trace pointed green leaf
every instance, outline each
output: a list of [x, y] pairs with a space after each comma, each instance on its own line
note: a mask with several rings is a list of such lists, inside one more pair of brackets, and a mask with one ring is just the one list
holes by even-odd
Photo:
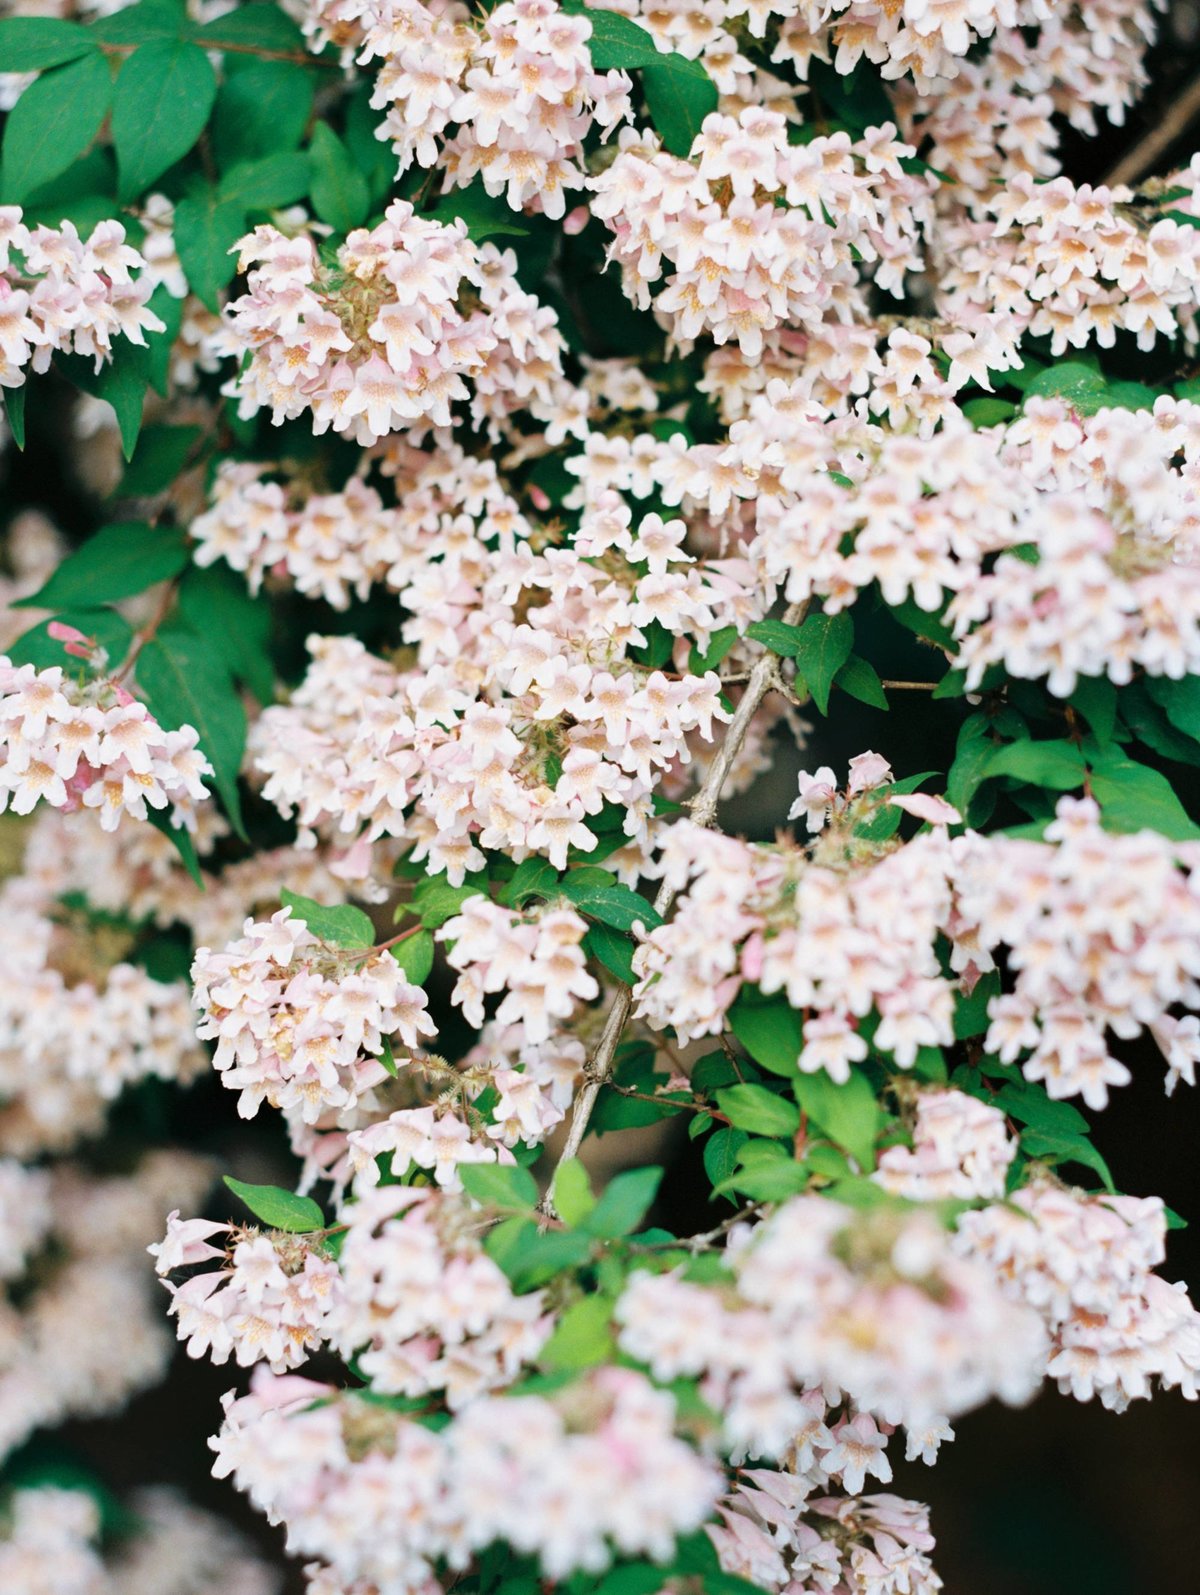
[[365, 913], [352, 905], [324, 906], [305, 896], [283, 889], [280, 894], [282, 904], [291, 909], [294, 917], [303, 921], [314, 936], [331, 944], [351, 948], [367, 948], [373, 945], [375, 936], [373, 923]]
[[127, 58], [118, 75], [113, 98], [112, 135], [118, 160], [118, 196], [125, 203], [144, 193], [160, 175], [192, 149], [204, 128], [216, 96], [216, 77], [205, 50], [181, 39], [143, 44]]
[[309, 1233], [323, 1228], [325, 1224], [324, 1212], [315, 1201], [276, 1186], [251, 1184], [226, 1175], [223, 1182], [249, 1209], [259, 1219], [270, 1228], [291, 1233]]
[[106, 57], [94, 51], [42, 75], [26, 89], [7, 116], [0, 156], [0, 195], [6, 203], [21, 203], [30, 193], [67, 170], [83, 154], [99, 132], [112, 100], [112, 75]]

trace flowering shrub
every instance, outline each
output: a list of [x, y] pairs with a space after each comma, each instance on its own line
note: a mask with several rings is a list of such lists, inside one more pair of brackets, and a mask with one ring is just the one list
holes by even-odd
[[[229, 1369], [211, 1465], [284, 1533], [312, 1595], [586, 1595], [931, 1595], [941, 1588], [928, 1509], [885, 1490], [904, 1463], [934, 1463], [960, 1417], [991, 1400], [1021, 1406], [1044, 1385], [1119, 1410], [1158, 1391], [1200, 1392], [1200, 1315], [1163, 1268], [1174, 1215], [1158, 1197], [1119, 1192], [1091, 1131], [1156, 1054], [1172, 1093], [1200, 1055], [1200, 555], [1200, 157], [1166, 175], [1064, 171], [1059, 138], [1119, 122], [1145, 85], [1156, 11], [1141, 0], [500, 0], [92, 0], [14, 5], [0, 25], [0, 391], [15, 512], [3, 528], [0, 814], [9, 862], [0, 907], [0, 1454], [67, 1418], [112, 1411], [163, 1376], [173, 1326], [188, 1355]], [[131, 1501], [138, 1529], [104, 1526], [121, 1501], [18, 1469], [0, 1477], [0, 1584], [7, 1592], [269, 1595], [276, 1576], [233, 1536], [160, 1487]], [[190, 1086], [216, 1126], [201, 1156], [165, 1144], [163, 1103]], [[54, 465], [72, 517], [48, 518], [24, 451]]]

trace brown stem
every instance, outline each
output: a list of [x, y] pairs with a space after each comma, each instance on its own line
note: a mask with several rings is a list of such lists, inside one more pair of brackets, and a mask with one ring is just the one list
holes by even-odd
[[[723, 788], [748, 732], [751, 722], [769, 692], [782, 683], [777, 656], [767, 653], [755, 663], [724, 739], [691, 806], [690, 821], [704, 828], [713, 824]], [[610, 1079], [617, 1049], [632, 1007], [632, 988], [621, 983], [609, 1011], [598, 1044], [584, 1071], [586, 1078], [574, 1104], [560, 1162], [577, 1155], [602, 1086]], [[665, 918], [675, 903], [676, 890], [666, 881], [662, 882], [653, 906], [660, 917]], [[798, 625], [808, 609], [808, 600], [791, 606], [784, 615], [785, 624]], [[550, 1194], [543, 1201], [543, 1212], [553, 1212]]]
[[1105, 185], [1133, 184], [1145, 175], [1165, 152], [1185, 131], [1200, 112], [1200, 76], [1192, 80], [1166, 109], [1160, 120], [1122, 157], [1103, 179]]
[[939, 683], [932, 682], [886, 679], [881, 679], [881, 686], [889, 690], [932, 691], [936, 690]]
[[163, 595], [155, 612], [145, 627], [136, 634], [129, 651], [119, 669], [110, 679], [118, 685], [128, 677], [146, 643], [152, 640], [169, 613], [179, 589], [181, 578], [177, 577], [165, 585]]
[[[267, 61], [278, 61], [341, 71], [340, 63], [326, 60], [306, 51], [264, 48], [245, 43], [224, 42], [206, 37], [192, 41], [207, 50], [248, 55]], [[137, 49], [138, 44], [97, 41], [101, 50], [108, 55], [126, 56]]]

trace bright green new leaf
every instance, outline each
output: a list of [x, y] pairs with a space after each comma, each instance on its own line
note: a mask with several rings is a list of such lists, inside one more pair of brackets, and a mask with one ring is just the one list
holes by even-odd
[[796, 1107], [789, 1101], [763, 1086], [752, 1084], [740, 1084], [716, 1091], [717, 1107], [733, 1126], [755, 1135], [774, 1137], [793, 1136], [799, 1127], [800, 1115]]
[[433, 969], [435, 946], [432, 932], [422, 928], [391, 948], [392, 955], [403, 970], [410, 983], [421, 987]]
[[845, 1084], [835, 1084], [825, 1070], [803, 1075], [794, 1082], [793, 1087], [797, 1101], [811, 1123], [837, 1145], [849, 1152], [864, 1172], [873, 1168], [875, 1161], [875, 1140], [883, 1127], [884, 1119], [870, 1083], [862, 1073], [852, 1072]]
[[560, 1316], [550, 1337], [541, 1350], [538, 1360], [541, 1366], [553, 1370], [579, 1370], [606, 1362], [614, 1355], [615, 1341], [612, 1329], [612, 1302], [604, 1296], [592, 1295], [576, 1301]]
[[560, 1163], [555, 1172], [552, 1191], [554, 1207], [562, 1221], [572, 1228], [582, 1222], [595, 1208], [596, 1202], [585, 1167], [578, 1158], [569, 1158]]
[[182, 529], [154, 527], [144, 522], [126, 522], [104, 527], [59, 565], [45, 584], [36, 593], [17, 601], [14, 607], [55, 608], [84, 607], [121, 600], [178, 574], [188, 564], [189, 554], [186, 535]]
[[324, 1228], [325, 1220], [321, 1207], [310, 1198], [301, 1196], [276, 1186], [251, 1184], [226, 1175], [223, 1182], [249, 1209], [259, 1219], [270, 1228], [291, 1233], [308, 1233]]
[[618, 1238], [637, 1230], [654, 1200], [663, 1176], [663, 1169], [656, 1167], [644, 1167], [627, 1171], [615, 1176], [604, 1189], [592, 1210], [578, 1227], [592, 1237], [607, 1239]]
[[475, 1200], [490, 1208], [521, 1212], [535, 1209], [538, 1199], [538, 1187], [532, 1175], [525, 1169], [517, 1166], [486, 1163], [462, 1164], [459, 1171], [463, 1187]]
[[118, 75], [113, 98], [112, 133], [118, 164], [118, 197], [125, 203], [143, 194], [160, 175], [192, 149], [204, 128], [216, 96], [216, 77], [206, 52], [198, 46], [179, 39], [143, 44], [127, 58]]
[[20, 203], [32, 192], [67, 170], [87, 149], [100, 130], [112, 101], [112, 74], [106, 57], [93, 51], [40, 76], [21, 95], [7, 117], [0, 155], [0, 198], [6, 203]]

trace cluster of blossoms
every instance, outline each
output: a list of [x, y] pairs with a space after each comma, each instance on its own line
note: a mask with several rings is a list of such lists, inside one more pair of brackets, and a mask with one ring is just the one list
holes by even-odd
[[130, 1083], [152, 1077], [187, 1082], [205, 1071], [208, 1059], [196, 1044], [187, 982], [158, 979], [128, 958], [134, 940], [119, 924], [93, 923], [85, 911], [62, 906], [35, 878], [20, 876], [0, 886], [0, 945], [3, 949], [0, 1006], [0, 1146], [26, 1157], [43, 1149], [61, 1150], [100, 1129], [106, 1106]]
[[1156, 206], [1137, 209], [1131, 188], [1077, 185], [1062, 176], [1045, 183], [1017, 174], [988, 205], [989, 217], [946, 224], [939, 233], [939, 248], [946, 252], [936, 291], [939, 308], [948, 319], [968, 325], [981, 316], [1003, 316], [1013, 342], [1023, 333], [1048, 336], [1055, 356], [1093, 341], [1111, 349], [1119, 331], [1134, 333], [1139, 349], [1152, 349], [1158, 338], [1197, 337], [1195, 307], [1200, 284], [1200, 240], [1191, 222], [1157, 214]]
[[198, 732], [190, 726], [167, 732], [157, 723], [144, 704], [132, 698], [116, 681], [101, 679], [82, 684], [57, 666], [39, 670], [32, 665], [15, 666], [0, 656], [0, 813], [10, 806], [16, 814], [29, 814], [40, 799], [59, 809], [98, 809], [102, 829], [115, 830], [124, 814], [145, 820], [148, 808], [170, 812], [173, 824], [191, 824], [193, 804], [208, 796], [202, 779], [212, 768], [198, 749]]
[[43, 1485], [14, 1489], [5, 1506], [5, 1531], [0, 1534], [0, 1578], [4, 1588], [25, 1595], [276, 1595], [281, 1580], [227, 1525], [190, 1505], [168, 1488], [149, 1488], [136, 1492], [128, 1501], [138, 1529], [109, 1561], [101, 1553], [101, 1510], [95, 1496], [83, 1490]]
[[220, 353], [251, 357], [231, 388], [246, 418], [268, 407], [276, 424], [309, 412], [316, 434], [332, 429], [368, 446], [397, 430], [452, 424], [451, 404], [468, 399], [475, 424], [495, 428], [511, 412], [521, 408], [543, 422], [550, 443], [581, 426], [577, 393], [562, 375], [563, 340], [555, 314], [518, 286], [513, 255], [471, 241], [464, 222], [443, 223], [417, 215], [409, 203], [397, 199], [375, 229], [355, 229], [328, 262], [308, 235], [289, 236], [266, 224], [242, 240], [240, 264], [248, 273], [249, 292], [231, 304], [219, 340]]
[[[1109, 1086], [1127, 1082], [1129, 1070], [1110, 1053], [1108, 1032], [1127, 1040], [1148, 1029], [1168, 1061], [1168, 1084], [1193, 1079], [1200, 1056], [1195, 950], [1200, 933], [1200, 903], [1192, 880], [1196, 849], [1149, 830], [1118, 837], [1103, 831], [1094, 800], [1062, 798], [1043, 842], [968, 832], [950, 841], [944, 828], [958, 814], [941, 800], [918, 795], [891, 800], [933, 823], [933, 828], [903, 846], [870, 841], [871, 786], [891, 774], [875, 754], [852, 761], [849, 787], [841, 794], [831, 769], [802, 775], [797, 811], [807, 812], [819, 839], [807, 849], [752, 845], [683, 823], [674, 826], [663, 851], [666, 879], [685, 894], [675, 918], [650, 933], [635, 955], [637, 1011], [657, 1030], [670, 1024], [683, 1039], [721, 1033], [727, 1011], [745, 982], [767, 992], [784, 991], [792, 1008], [807, 1012], [798, 1066], [843, 1081], [868, 1052], [863, 1020], [878, 1015], [871, 1045], [908, 1069], [922, 1046], [952, 1042], [955, 990], [969, 989], [1003, 957], [1011, 989], [989, 1000], [986, 1049], [1006, 1063], [1020, 1060], [1027, 1079], [1043, 1082], [1052, 1098], [1080, 1095], [1094, 1109], [1106, 1105]], [[940, 970], [935, 944], [946, 935], [961, 985]]]
[[1014, 1404], [1033, 1395], [1046, 1369], [1046, 1336], [1030, 1308], [1006, 1300], [989, 1268], [956, 1256], [945, 1231], [926, 1214], [897, 1215], [886, 1209], [863, 1215], [821, 1196], [801, 1196], [783, 1203], [759, 1226], [734, 1232], [729, 1250], [733, 1283], [719, 1292], [672, 1274], [634, 1273], [617, 1307], [623, 1349], [646, 1363], [660, 1380], [699, 1375], [703, 1395], [721, 1413], [724, 1440], [735, 1457], [784, 1460], [814, 1488], [826, 1489], [836, 1480], [851, 1496], [860, 1492], [867, 1473], [887, 1483], [892, 1476], [886, 1438], [898, 1424], [908, 1429], [908, 1455], [935, 1454], [949, 1419], [995, 1396]]
[[213, 1063], [229, 1087], [239, 1091], [239, 1113], [253, 1118], [264, 1100], [312, 1124], [330, 1108], [353, 1107], [360, 1094], [387, 1076], [380, 1058], [385, 1039], [396, 1035], [405, 1047], [417, 1049], [421, 1037], [433, 1034], [425, 993], [408, 982], [399, 965], [386, 949], [342, 947], [323, 942], [287, 907], [264, 922], [246, 921], [244, 935], [219, 954], [200, 946], [192, 968], [195, 1004], [202, 1016], [196, 1034], [217, 1042]]
[[0, 1295], [0, 1457], [11, 1453], [36, 1430], [75, 1416], [93, 1417], [120, 1410], [132, 1395], [160, 1380], [172, 1352], [141, 1253], [160, 1223], [163, 1206], [172, 1202], [197, 1205], [211, 1180], [211, 1169], [197, 1158], [165, 1150], [148, 1157], [130, 1176], [96, 1179], [67, 1163], [45, 1173], [4, 1162], [0, 1191], [2, 1227], [18, 1236], [25, 1255], [6, 1257], [9, 1293]]
[[402, 174], [413, 164], [442, 169], [447, 187], [466, 186], [479, 174], [488, 195], [505, 194], [513, 210], [534, 206], [553, 219], [565, 215], [567, 190], [584, 187], [583, 142], [594, 127], [606, 136], [617, 124], [632, 117], [630, 76], [621, 70], [595, 71], [588, 46], [593, 27], [587, 16], [568, 13], [552, 0], [504, 0], [481, 17], [456, 0], [314, 0], [306, 7], [305, 30], [316, 49], [332, 41], [362, 65], [380, 61], [370, 104], [387, 113], [376, 135], [391, 142]]
[[998, 1199], [1005, 1195], [1006, 1179], [1018, 1147], [1007, 1132], [1004, 1116], [998, 1109], [960, 1090], [924, 1090], [917, 1096], [911, 1146], [896, 1143], [880, 1155], [874, 1179], [893, 1194], [915, 1201]]
[[414, 1398], [443, 1390], [450, 1410], [513, 1381], [523, 1364], [532, 1361], [548, 1336], [553, 1322], [540, 1291], [515, 1296], [503, 1272], [480, 1248], [477, 1222], [467, 1205], [418, 1189], [391, 1186], [370, 1192], [347, 1209], [348, 1230], [337, 1260], [342, 1286], [329, 1323], [329, 1338], [345, 1357], [356, 1356], [356, 1365], [379, 1393]]
[[[620, 263], [626, 295], [643, 309], [652, 306], [677, 341], [688, 344], [706, 332], [718, 345], [734, 339], [751, 360], [762, 351], [763, 333], [782, 325], [806, 327], [829, 318], [851, 320], [859, 306], [859, 262], [868, 263], [878, 286], [898, 294], [906, 273], [920, 267], [917, 240], [921, 222], [931, 218], [931, 179], [907, 175], [899, 161], [916, 152], [898, 141], [893, 123], [870, 129], [854, 144], [845, 132], [798, 145], [788, 143], [788, 123], [780, 112], [752, 106], [735, 117], [715, 112], [705, 119], [688, 160], [665, 152], [653, 136], [629, 130], [620, 134], [618, 157], [593, 182], [592, 212], [612, 229], [611, 257]], [[673, 269], [658, 293], [650, 292], [662, 275], [664, 259]]]
[[[476, 1552], [498, 1540], [537, 1559], [546, 1577], [557, 1580], [578, 1569], [597, 1574], [610, 1563], [613, 1548], [625, 1555], [668, 1560], [676, 1536], [700, 1527], [720, 1492], [721, 1473], [675, 1434], [675, 1400], [632, 1370], [606, 1366], [547, 1396], [479, 1396], [443, 1426], [428, 1426], [356, 1395], [296, 1376], [277, 1378], [257, 1372], [249, 1395], [226, 1398], [225, 1424], [213, 1443], [218, 1477], [230, 1475], [270, 1520], [286, 1525], [288, 1550], [327, 1566], [327, 1584], [310, 1568], [317, 1591], [373, 1587], [383, 1595], [421, 1595], [433, 1586], [435, 1566], [462, 1572]], [[413, 1531], [396, 1533], [401, 1521]]]
[[1191, 1401], [1200, 1393], [1200, 1319], [1182, 1284], [1172, 1285], [1152, 1271], [1165, 1259], [1166, 1219], [1160, 1199], [1085, 1195], [1045, 1180], [1016, 1191], [1009, 1202], [962, 1214], [956, 1243], [965, 1255], [994, 1269], [1005, 1293], [1041, 1314], [1052, 1343], [1047, 1372], [1063, 1392], [1083, 1401], [1098, 1395], [1104, 1406], [1121, 1411], [1133, 1400], [1150, 1397], [1153, 1387], [1177, 1388]]
[[[205, 1355], [221, 1365], [233, 1354], [241, 1367], [264, 1361], [277, 1373], [300, 1365], [325, 1337], [325, 1326], [339, 1283], [338, 1266], [309, 1238], [280, 1232], [264, 1234], [202, 1219], [180, 1220], [177, 1208], [169, 1215], [165, 1239], [149, 1247], [159, 1275], [215, 1258], [223, 1260], [223, 1268], [194, 1274], [178, 1287], [167, 1281], [178, 1335], [194, 1358]], [[230, 1236], [223, 1250], [209, 1243], [217, 1234]]]
[[935, 1542], [929, 1530], [928, 1511], [918, 1503], [883, 1493], [850, 1498], [813, 1496], [808, 1482], [795, 1474], [750, 1468], [741, 1474], [719, 1506], [720, 1522], [708, 1529], [723, 1569], [777, 1595], [800, 1589], [817, 1589], [837, 1595], [882, 1595], [893, 1590], [908, 1595], [936, 1595], [943, 1587], [928, 1558]]
[[121, 337], [144, 347], [146, 332], [164, 331], [164, 323], [146, 307], [153, 285], [143, 275], [130, 275], [145, 265], [140, 253], [125, 242], [126, 230], [116, 219], [100, 221], [84, 241], [69, 220], [57, 228], [25, 225], [20, 207], [0, 206], [0, 389], [22, 386], [28, 369], [46, 372], [55, 351], [93, 357], [97, 368], [112, 356], [114, 338]]

